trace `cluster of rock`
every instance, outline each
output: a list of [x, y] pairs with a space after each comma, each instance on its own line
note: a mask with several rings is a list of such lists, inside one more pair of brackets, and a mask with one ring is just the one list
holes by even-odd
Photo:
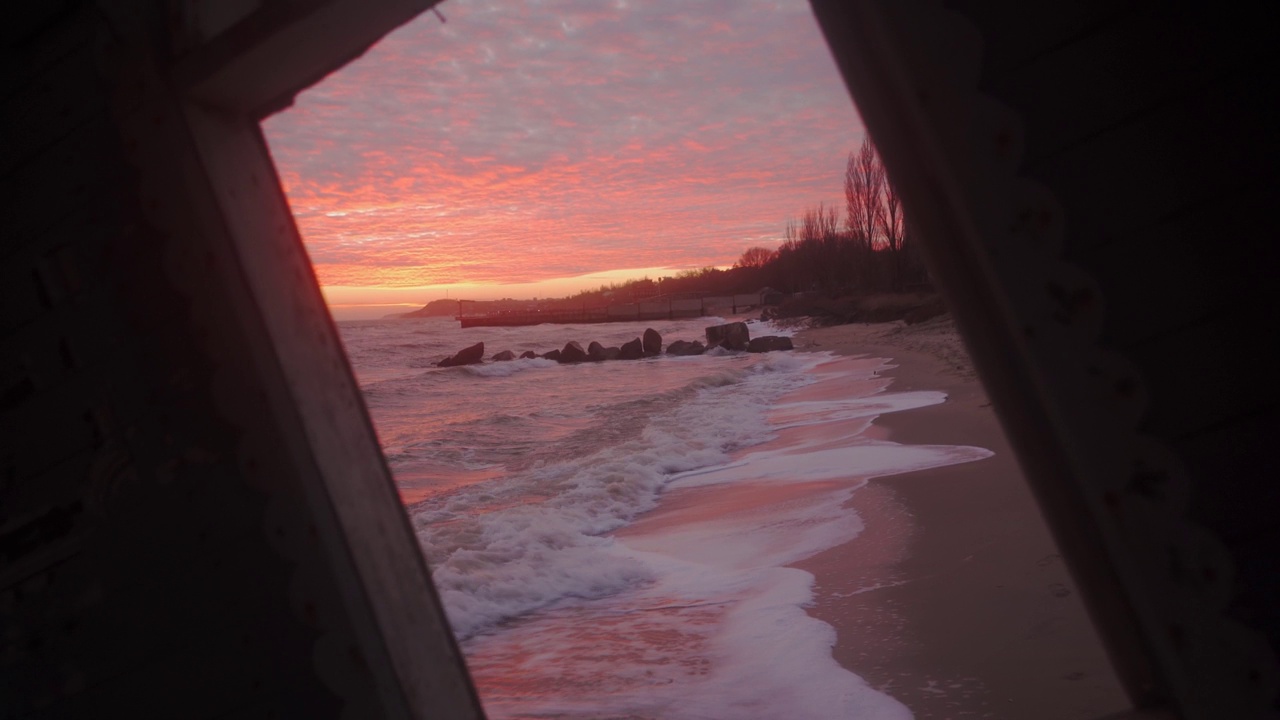
[[[518, 356], [513, 351], [507, 350], [494, 354], [489, 360], [501, 362], [519, 359], [543, 358], [566, 364], [615, 360], [634, 360], [663, 354], [663, 339], [657, 331], [650, 328], [644, 331], [643, 335], [618, 347], [605, 347], [593, 340], [585, 349], [576, 341], [570, 341], [562, 348], [539, 354], [528, 350]], [[779, 336], [767, 336], [751, 339], [745, 322], [736, 322], [706, 328], [706, 345], [699, 341], [674, 341], [666, 349], [666, 354], [674, 356], [700, 355], [713, 348], [720, 347], [733, 351], [762, 352], [793, 349], [791, 338]], [[484, 342], [465, 348], [454, 355], [437, 362], [438, 367], [447, 367], [482, 363], [484, 358]]]

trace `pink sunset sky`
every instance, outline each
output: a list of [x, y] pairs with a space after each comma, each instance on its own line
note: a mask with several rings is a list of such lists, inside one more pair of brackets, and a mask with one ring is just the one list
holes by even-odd
[[778, 246], [787, 221], [820, 202], [841, 205], [844, 160], [862, 142], [863, 128], [805, 0], [449, 0], [438, 7], [447, 23], [428, 12], [396, 31], [361, 57], [299, 96], [294, 106], [263, 121], [264, 131], [325, 295], [336, 317], [375, 317], [444, 297], [474, 298], [557, 296], [627, 278], [670, 274], [682, 269], [730, 265], [750, 245]]

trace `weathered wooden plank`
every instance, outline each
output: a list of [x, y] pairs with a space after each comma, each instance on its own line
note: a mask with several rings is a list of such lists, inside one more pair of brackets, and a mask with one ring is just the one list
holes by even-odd
[[48, 311], [48, 306], [42, 295], [34, 267], [27, 265], [21, 268], [13, 267], [13, 271], [5, 274], [10, 276], [0, 286], [0, 334], [10, 335], [19, 329], [32, 323], [42, 314]]
[[101, 15], [83, 6], [78, 7], [66, 0], [51, 0], [44, 3], [12, 4], [7, 8], [6, 21], [0, 29], [0, 47], [5, 51], [0, 63], [0, 103], [31, 79], [62, 58], [92, 43], [95, 33], [104, 30], [101, 26]]
[[[0, 352], [7, 375], [11, 367], [15, 372], [20, 361], [23, 366], [22, 374], [32, 381], [32, 391], [55, 384], [89, 362], [86, 352], [90, 337], [102, 340], [102, 323], [106, 322], [104, 310], [110, 299], [96, 276], [89, 275], [91, 286], [68, 287], [65, 277], [56, 291], [51, 291], [47, 283], [35, 278], [41, 273], [31, 272], [25, 277], [20, 275], [0, 281], [0, 287], [13, 288], [20, 291], [9, 295], [17, 306], [8, 317], [0, 318]], [[0, 407], [16, 405], [17, 399], [6, 397]], [[56, 298], [57, 291], [63, 293], [64, 297]]]
[[3, 510], [0, 516], [0, 534], [12, 532], [52, 509], [83, 499], [88, 481], [98, 455], [94, 448], [69, 455], [51, 466], [32, 476], [14, 476], [3, 494]]
[[[216, 203], [175, 98], [163, 83], [146, 83], [165, 69], [145, 66], [156, 46], [163, 48], [166, 4], [113, 4], [88, 10], [112, 21], [104, 57], [128, 60], [105, 69], [134, 97], [133, 115], [88, 113], [88, 120], [50, 147], [18, 149], [0, 187], [12, 206], [5, 220], [3, 272], [32, 280], [18, 295], [32, 300], [8, 327], [8, 348], [35, 340], [27, 382], [38, 395], [3, 410], [8, 439], [4, 451], [4, 484], [20, 483], [22, 520], [48, 519], [36, 535], [5, 535], [17, 561], [5, 562], [0, 602], [6, 610], [22, 602], [21, 613], [0, 613], [1, 656], [19, 669], [0, 678], [3, 712], [42, 717], [225, 717], [265, 702], [283, 716], [407, 717], [401, 693], [377, 652], [379, 627], [369, 616], [368, 605], [405, 603], [408, 614], [430, 612], [417, 594], [394, 592], [429, 580], [392, 488], [389, 493], [413, 578], [398, 577], [390, 598], [370, 601], [332, 529], [333, 500], [306, 487], [319, 474], [283, 387], [288, 383], [260, 327], [262, 309], [247, 292]], [[49, 256], [69, 247], [91, 281], [76, 292]], [[58, 103], [25, 96], [13, 127], [37, 137], [37, 117]], [[61, 339], [74, 339], [77, 354], [89, 360], [66, 373], [37, 367], [59, 353]], [[356, 414], [354, 423], [378, 480], [388, 479], [366, 416]], [[82, 492], [85, 465], [110, 444], [119, 454], [104, 483], [93, 469]], [[330, 331], [325, 367], [343, 372], [357, 406], [358, 394]], [[390, 628], [405, 647], [420, 643], [413, 622]], [[307, 269], [291, 265], [275, 281], [292, 288]], [[411, 680], [415, 688], [432, 683], [439, 668], [431, 666]], [[388, 707], [375, 707], [376, 674], [388, 691]], [[348, 12], [380, 16], [368, 3], [346, 3]], [[479, 714], [463, 681], [461, 711]], [[312, 285], [317, 316], [332, 332], [318, 292]], [[85, 422], [84, 415], [108, 407], [109, 421]], [[448, 668], [455, 678], [465, 673], [455, 654]], [[429, 614], [444, 631], [439, 641], [452, 651], [442, 618]], [[55, 83], [76, 85], [84, 79], [72, 72]], [[37, 585], [56, 579], [58, 592], [43, 592]]]
[[[83, 503], [73, 502], [52, 508], [41, 516], [7, 532], [0, 540], [0, 557], [4, 557], [0, 569], [0, 587], [5, 592], [23, 593], [33, 579], [37, 579], [51, 568], [84, 551], [84, 538], [92, 531], [92, 523], [87, 517]], [[7, 637], [12, 637], [14, 624], [8, 617], [0, 618], [0, 628]]]
[[46, 235], [14, 254], [0, 272], [0, 291], [7, 302], [0, 317], [0, 352], [14, 353], [18, 348], [41, 344], [48, 335], [67, 335], [67, 330], [57, 328], [75, 325], [77, 317], [101, 316], [108, 299], [103, 277], [92, 271], [108, 254], [108, 245], [92, 235], [98, 228], [75, 223], [69, 230], [79, 235], [79, 241]]
[[1215, 108], [1251, 103], [1256, 83], [1248, 77], [1227, 77], [1159, 107], [1157, 111], [1137, 117], [1029, 167], [1027, 174], [1051, 188], [1068, 212], [1067, 253], [1081, 252], [1099, 243], [1117, 240], [1175, 216], [1197, 205], [1275, 185], [1280, 174], [1280, 148], [1270, 133], [1266, 112], [1221, 113]]
[[[34, 586], [30, 581], [9, 618], [21, 620], [21, 630], [2, 651], [17, 659], [33, 681], [48, 681], [73, 668], [75, 684], [59, 693], [58, 715], [72, 717], [94, 706], [141, 712], [160, 707], [164, 716], [202, 717], [219, 715], [243, 706], [249, 696], [271, 692], [282, 699], [281, 709], [296, 710], [329, 696], [308, 668], [284, 670], [289, 679], [282, 684], [280, 666], [314, 643], [315, 634], [277, 600], [289, 593], [290, 577], [285, 562], [267, 547], [261, 522], [263, 498], [227, 476], [225, 467], [195, 466], [164, 486], [133, 487], [134, 502], [109, 504], [98, 511], [100, 529], [86, 553], [42, 574]], [[28, 686], [13, 697], [38, 699]], [[188, 711], [173, 710], [183, 699], [191, 705]]]
[[[1027, 64], [984, 83], [985, 90], [1015, 104], [1022, 121], [1034, 131], [1025, 136], [1024, 158], [1031, 165], [1145, 113], [1154, 112], [1173, 98], [1192, 93], [1224, 71], [1220, 63], [1206, 62], [1203, 56], [1179, 51], [1192, 43], [1184, 27], [1163, 28], [1147, 13], [1122, 13], [1088, 34], [1039, 56]], [[1136, 26], [1148, 26], [1151, 37], [1143, 51], [1135, 51], [1133, 40]], [[1044, 87], [1052, 87], [1054, 92], [1044, 92]]]
[[1070, 258], [1090, 273], [1102, 289], [1106, 310], [1105, 338], [1108, 345], [1120, 350], [1224, 311], [1249, 312], [1260, 291], [1272, 284], [1266, 250], [1257, 245], [1274, 241], [1260, 236], [1252, 229], [1269, 220], [1280, 205], [1280, 189], [1266, 188], [1250, 193], [1224, 196], [1189, 208], [1184, 212], [1105, 243], [1081, 249]]
[[[86, 203], [64, 205], [55, 220], [42, 232], [27, 233], [10, 237], [0, 247], [0, 282], [5, 282], [29, 272], [28, 268], [37, 266], [43, 259], [56, 255], [63, 247], [72, 246], [76, 263], [82, 268], [95, 268], [108, 256], [126, 256], [136, 251], [136, 245], [129, 242], [131, 234], [121, 225], [119, 208], [104, 202], [92, 200]], [[93, 273], [86, 272], [78, 274], [81, 281], [87, 281]]]
[[348, 620], [360, 635], [369, 670], [389, 708], [402, 707], [409, 716], [477, 717], [480, 708], [423, 559], [383, 459], [359, 391], [326, 308], [259, 129], [249, 118], [213, 113], [191, 105], [188, 115], [228, 238], [221, 250], [233, 255], [238, 274], [230, 282], [244, 289], [233, 316], [245, 332], [258, 333], [254, 369], [268, 389], [262, 398], [289, 440], [275, 454], [288, 460], [302, 476], [301, 490], [333, 571], [339, 578], [350, 613]]
[[[1081, 381], [1069, 368], [1070, 355], [1051, 357], [1033, 346], [1025, 327], [1018, 326], [1011, 292], [990, 262], [989, 234], [1006, 231], [991, 218], [1007, 218], [1008, 197], [1001, 197], [1003, 160], [976, 153], [961, 119], [973, 110], [969, 69], [979, 41], [948, 25], [952, 18], [933, 15], [927, 2], [848, 3], [837, 0], [814, 0], [812, 5], [846, 81], [858, 99], [860, 112], [897, 185], [927, 252], [931, 272], [953, 313], [1054, 535], [1081, 586], [1083, 596], [1114, 659], [1118, 673], [1137, 704], [1171, 699], [1176, 688], [1162, 679], [1177, 674], [1177, 662], [1156, 619], [1143, 612], [1148, 590], [1126, 571], [1134, 553], [1112, 529], [1096, 484], [1112, 461], [1115, 436], [1098, 441], [1098, 425], [1090, 422]], [[1027, 274], [1035, 281], [1040, 270], [1031, 266]], [[1057, 371], [1058, 383], [1044, 382]]]
[[[1214, 528], [1224, 540], [1237, 547], [1255, 546], [1260, 550], [1277, 546], [1274, 541], [1262, 542], [1264, 536], [1274, 538], [1274, 533], [1280, 532], [1280, 524], [1275, 522], [1275, 510], [1280, 507], [1280, 456], [1274, 448], [1280, 435], [1280, 408], [1272, 407], [1257, 412], [1237, 415], [1222, 423], [1179, 437], [1177, 445], [1189, 471], [1196, 477], [1213, 478], [1213, 482], [1193, 486], [1189, 510], [1194, 517]], [[1237, 479], [1236, 492], [1221, 492], [1224, 482]], [[1233, 360], [1228, 356], [1222, 359], [1228, 366]]]
[[1280, 645], [1280, 611], [1280, 573], [1276, 572], [1275, 548], [1280, 547], [1280, 523], [1275, 522], [1275, 509], [1280, 506], [1280, 455], [1275, 452], [1276, 439], [1280, 436], [1280, 408], [1272, 407], [1255, 413], [1238, 416], [1206, 430], [1179, 438], [1177, 445], [1190, 473], [1204, 481], [1193, 485], [1188, 505], [1188, 517], [1217, 534], [1232, 554], [1234, 578], [1230, 615], [1254, 627], [1265, 629], [1272, 646]]
[[1171, 440], [1228, 422], [1235, 418], [1274, 405], [1280, 397], [1280, 377], [1274, 372], [1278, 360], [1276, 351], [1245, 353], [1236, 352], [1241, 339], [1259, 331], [1251, 320], [1226, 311], [1128, 349], [1127, 354], [1138, 366], [1150, 399], [1143, 426], [1147, 432]]
[[97, 431], [88, 415], [85, 393], [92, 384], [85, 382], [68, 382], [59, 384], [33, 397], [25, 404], [5, 413], [0, 429], [14, 446], [11, 469], [20, 477], [40, 474], [56, 465], [66, 456], [89, 450], [97, 443]]
[[984, 76], [999, 77], [1010, 71], [1018, 69], [1059, 48], [1076, 44], [1117, 21], [1118, 17], [1131, 12], [1133, 3], [1099, 0], [1064, 3], [1029, 3], [1016, 0], [949, 0], [946, 4], [977, 24], [983, 32]]
[[440, 0], [390, 0], [371, 5], [360, 0], [314, 0], [300, 3], [270, 3], [183, 57], [174, 71], [174, 76], [193, 101], [212, 107], [260, 117], [290, 104], [294, 95], [360, 55], [384, 35], [436, 4]]
[[1031, 164], [1144, 113], [1225, 74], [1255, 73], [1276, 55], [1264, 28], [1271, 24], [1266, 10], [1244, 5], [1221, 7], [1134, 2], [1082, 3], [951, 2], [952, 6], [984, 32], [983, 90], [1013, 106], [1031, 132], [1026, 135], [1024, 153]]
[[77, 129], [108, 114], [108, 98], [97, 68], [96, 56], [91, 46], [81, 45], [60, 59], [39, 75], [31, 78], [4, 100], [7, 111], [0, 116], [0, 136], [6, 139], [0, 146], [0, 176], [7, 174], [15, 167], [40, 153]]
[[[261, 660], [250, 656], [235, 663], [243, 648], [226, 648], [214, 654], [208, 646], [196, 645], [154, 655], [148, 664], [116, 666], [127, 668], [106, 676], [97, 674], [98, 666], [90, 666], [87, 672], [71, 662], [56, 668], [45, 668], [36, 660], [23, 668], [30, 676], [29, 681], [55, 685], [38, 694], [29, 691], [23, 694], [35, 698], [26, 708], [19, 704], [13, 709], [30, 719], [100, 717], [103, 707], [114, 717], [184, 718], [215, 718], [251, 703], [262, 697], [251, 668]], [[48, 654], [53, 656], [86, 646], [72, 639], [51, 638]], [[99, 642], [114, 642], [121, 652], [128, 654], [130, 638], [94, 638]], [[317, 717], [338, 717], [338, 710], [315, 708]], [[143, 648], [148, 638], [140, 638]], [[52, 709], [40, 708], [55, 703]]]
[[133, 184], [133, 175], [120, 154], [118, 135], [107, 119], [103, 117], [101, 122], [91, 122], [79, 128], [62, 140], [30, 158], [19, 167], [0, 177], [0, 195], [7, 199], [5, 236], [0, 239], [0, 253], [8, 256], [32, 240], [62, 224], [68, 214], [82, 212], [91, 217], [108, 214], [121, 197], [121, 191]]

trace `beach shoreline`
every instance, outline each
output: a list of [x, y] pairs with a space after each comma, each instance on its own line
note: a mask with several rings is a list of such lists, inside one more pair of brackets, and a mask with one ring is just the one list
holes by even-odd
[[935, 390], [948, 395], [943, 404], [881, 415], [869, 432], [902, 444], [965, 445], [987, 448], [995, 454], [982, 460], [874, 479], [854, 493], [848, 504], [866, 526], [856, 539], [792, 565], [814, 575], [814, 598], [807, 612], [835, 628], [834, 660], [907, 706], [918, 720], [967, 717], [1019, 720], [1089, 720], [1130, 707], [1080, 600], [951, 321], [946, 315], [912, 327], [903, 323], [855, 324], [803, 330], [795, 335], [796, 349], [892, 359], [881, 375], [891, 379], [888, 391]]

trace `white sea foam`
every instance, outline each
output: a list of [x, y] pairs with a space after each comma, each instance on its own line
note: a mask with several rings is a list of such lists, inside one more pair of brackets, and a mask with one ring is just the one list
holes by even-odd
[[729, 465], [692, 471], [681, 475], [672, 481], [671, 486], [684, 488], [729, 483], [755, 482], [784, 483], [812, 482], [853, 477], [871, 477], [900, 473], [981, 459], [990, 456], [990, 452], [981, 448], [965, 446], [900, 445], [895, 443], [871, 441], [842, 447], [814, 450], [793, 450], [749, 454], [743, 461]]
[[[758, 591], [740, 601], [726, 619], [717, 641], [726, 658], [709, 680], [709, 686], [682, 700], [691, 717], [857, 718], [871, 720], [909, 720], [911, 713], [898, 701], [869, 687], [862, 679], [837, 664], [830, 654], [836, 639], [833, 627], [808, 615], [802, 608], [811, 600], [813, 575], [793, 568], [777, 567], [759, 571], [754, 581]], [[716, 699], [735, 697], [727, 708]]]
[[[439, 589], [491, 717], [808, 718], [856, 717], [865, 720], [899, 720], [910, 717], [905, 708], [836, 664], [830, 654], [834, 630], [806, 614], [813, 578], [786, 565], [856, 539], [863, 522], [844, 505], [866, 478], [984, 457], [980, 448], [898, 445], [862, 435], [873, 417], [945, 401], [940, 392], [881, 392], [883, 361], [838, 359], [818, 353], [722, 354], [566, 367], [540, 358], [435, 371], [433, 361], [480, 340], [492, 349], [545, 351], [571, 340], [616, 345], [640, 334], [644, 325], [476, 329], [463, 332], [440, 321], [371, 325], [345, 334], [393, 470], [426, 496], [411, 513]], [[710, 513], [615, 538], [611, 534], [658, 507], [666, 491], [698, 492], [711, 501], [728, 493], [800, 487], [776, 503]], [[700, 337], [707, 320], [662, 322], [657, 328], [668, 340]], [[825, 380], [843, 391], [780, 403], [790, 391]], [[497, 478], [460, 484], [455, 480], [479, 469]], [[752, 323], [753, 335], [790, 333]]]
[[840, 400], [798, 401], [778, 404], [772, 414], [772, 421], [777, 429], [782, 429], [864, 418], [873, 418], [884, 414], [919, 408], [942, 403], [947, 398], [944, 393], [932, 391], [910, 391], [906, 392], [889, 392], [863, 397]]
[[797, 326], [790, 326], [786, 327], [779, 325], [772, 321], [764, 320], [750, 320], [745, 322], [752, 337], [758, 337], [770, 335], [788, 337], [792, 337], [801, 329]]
[[624, 426], [635, 422], [638, 430], [624, 442], [609, 445], [579, 457], [555, 459], [492, 483], [469, 487], [421, 509], [414, 518], [455, 631], [464, 639], [506, 620], [569, 598], [599, 598], [655, 578], [644, 564], [613, 553], [613, 539], [601, 537], [655, 506], [661, 490], [673, 476], [692, 469], [725, 463], [732, 451], [768, 440], [773, 431], [766, 417], [774, 397], [812, 381], [802, 372], [819, 360], [777, 356], [720, 368], [703, 364], [702, 374], [688, 374], [685, 385], [658, 397], [659, 402], [631, 401], [625, 408], [636, 413], [614, 420]]
[[[830, 649], [836, 639], [832, 628], [803, 612], [812, 595], [812, 575], [786, 565], [855, 539], [863, 527], [861, 519], [844, 506], [849, 498], [869, 477], [979, 459], [991, 453], [982, 449], [939, 446], [914, 447], [853, 436], [848, 447], [826, 448], [827, 440], [796, 444], [779, 451], [745, 451], [735, 455], [735, 461], [678, 475], [668, 487], [704, 487], [715, 485], [774, 487], [799, 482], [815, 484], [804, 493], [762, 506], [727, 511], [692, 522], [660, 525], [658, 530], [627, 536], [624, 542], [658, 571], [657, 594], [672, 594], [674, 586], [695, 597], [723, 599], [728, 608], [708, 642], [716, 661], [707, 676], [695, 678], [666, 692], [673, 703], [657, 716], [684, 718], [744, 718], [767, 717], [812, 718], [852, 717], [885, 720], [911, 717], [905, 706], [871, 688], [832, 660]], [[939, 393], [885, 393], [869, 397], [783, 404], [778, 414], [790, 428], [841, 421], [942, 402]], [[847, 481], [833, 486], [819, 484], [840, 479]]]
[[475, 376], [486, 377], [508, 377], [517, 373], [532, 369], [554, 367], [558, 365], [557, 361], [541, 358], [525, 358], [502, 362], [493, 362], [482, 364], [461, 366], [462, 371]]
[[[652, 582], [594, 603], [578, 604], [514, 628], [509, 634], [480, 638], [473, 648], [480, 657], [509, 659], [536, 647], [537, 659], [516, 667], [504, 666], [494, 672], [538, 675], [545, 672], [574, 687], [576, 692], [504, 696], [486, 704], [491, 716], [600, 717], [600, 708], [608, 708], [610, 716], [669, 718], [675, 720], [781, 717], [820, 720], [844, 716], [869, 720], [904, 720], [911, 716], [900, 703], [874, 690], [831, 658], [834, 630], [803, 611], [812, 596], [812, 575], [784, 565], [854, 538], [863, 526], [857, 516], [842, 510], [850, 488], [807, 496], [801, 501], [770, 508], [767, 515], [729, 515], [672, 530], [630, 536], [610, 549], [612, 560], [642, 562], [654, 576]], [[607, 628], [607, 638], [591, 637], [589, 647], [576, 629], [585, 626]], [[621, 638], [627, 651], [611, 646], [611, 638]]]

